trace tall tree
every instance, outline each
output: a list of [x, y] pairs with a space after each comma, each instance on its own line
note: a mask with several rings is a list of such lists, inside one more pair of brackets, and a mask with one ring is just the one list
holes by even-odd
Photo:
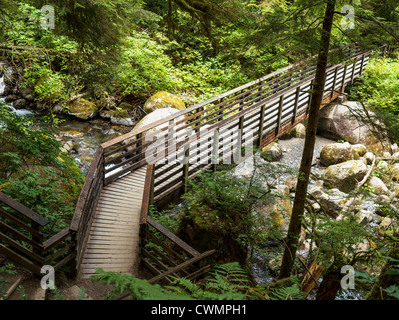
[[290, 276], [295, 259], [298, 246], [298, 240], [300, 235], [310, 175], [317, 129], [318, 117], [319, 111], [323, 98], [326, 76], [326, 72], [328, 60], [328, 53], [330, 45], [331, 34], [333, 23], [336, 0], [327, 0], [320, 42], [320, 48], [317, 60], [317, 67], [315, 76], [311, 102], [309, 109], [309, 115], [303, 153], [298, 176], [297, 189], [295, 195], [292, 213], [287, 236], [285, 242], [285, 249], [282, 262], [279, 278], [284, 278]]

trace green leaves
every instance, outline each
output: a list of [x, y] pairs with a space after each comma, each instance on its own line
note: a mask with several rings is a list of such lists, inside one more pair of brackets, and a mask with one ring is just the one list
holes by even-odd
[[384, 291], [390, 296], [398, 300], [399, 300], [399, 286], [395, 285], [392, 285], [387, 288], [382, 290]]
[[245, 293], [249, 284], [249, 280], [246, 273], [237, 262], [216, 266], [212, 271], [209, 279], [202, 283], [195, 283], [190, 280], [183, 278], [174, 278], [173, 284], [164, 288], [157, 284], [153, 285], [146, 280], [140, 279], [127, 275], [114, 272], [106, 272], [100, 269], [95, 272], [99, 274], [90, 277], [94, 280], [104, 282], [108, 285], [113, 285], [116, 287], [107, 298], [111, 299], [128, 291], [134, 300], [189, 300], [193, 299], [198, 300], [245, 300], [250, 297]]
[[80, 170], [71, 158], [65, 154], [60, 152], [61, 143], [54, 138], [52, 132], [46, 128], [45, 124], [39, 124], [32, 119], [18, 117], [5, 107], [0, 107], [0, 185], [6, 183], [3, 192], [50, 220], [50, 224], [46, 226], [44, 232], [50, 235], [67, 226], [74, 211], [75, 204], [83, 182], [83, 178]]

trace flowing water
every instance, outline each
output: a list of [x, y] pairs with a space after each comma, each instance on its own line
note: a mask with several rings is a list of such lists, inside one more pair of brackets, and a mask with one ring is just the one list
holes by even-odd
[[[71, 140], [73, 144], [73, 149], [70, 154], [75, 160], [78, 166], [84, 171], [88, 170], [88, 168], [98, 145], [114, 138], [126, 132], [129, 128], [110, 124], [110, 122], [100, 119], [96, 119], [89, 121], [81, 121], [65, 115], [58, 116], [62, 120], [57, 130], [57, 139], [62, 142], [66, 143]], [[45, 114], [24, 108], [26, 109], [15, 109], [11, 103], [5, 103], [17, 116], [22, 117], [30, 116], [39, 117], [43, 117]], [[6, 67], [0, 78], [0, 100], [4, 102], [5, 100], [4, 94], [6, 87], [5, 81], [4, 80], [7, 75], [11, 74], [11, 69]], [[0, 62], [0, 70], [3, 68]]]

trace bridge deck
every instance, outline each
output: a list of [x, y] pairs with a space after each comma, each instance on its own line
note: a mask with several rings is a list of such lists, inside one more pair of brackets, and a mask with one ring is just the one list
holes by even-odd
[[114, 271], [134, 275], [137, 269], [139, 250], [139, 224], [146, 170], [145, 166], [121, 178], [102, 189], [90, 232], [86, 249], [81, 267], [81, 278], [88, 278], [95, 273], [97, 268], [101, 268], [106, 271]]

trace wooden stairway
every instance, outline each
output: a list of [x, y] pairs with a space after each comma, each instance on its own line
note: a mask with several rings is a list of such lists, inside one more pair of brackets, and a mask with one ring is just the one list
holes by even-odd
[[88, 278], [95, 273], [98, 268], [102, 268], [105, 271], [112, 271], [135, 275], [138, 266], [140, 217], [141, 211], [146, 172], [146, 167], [142, 167], [115, 181], [102, 189], [90, 231], [86, 249], [80, 269], [80, 278]]

